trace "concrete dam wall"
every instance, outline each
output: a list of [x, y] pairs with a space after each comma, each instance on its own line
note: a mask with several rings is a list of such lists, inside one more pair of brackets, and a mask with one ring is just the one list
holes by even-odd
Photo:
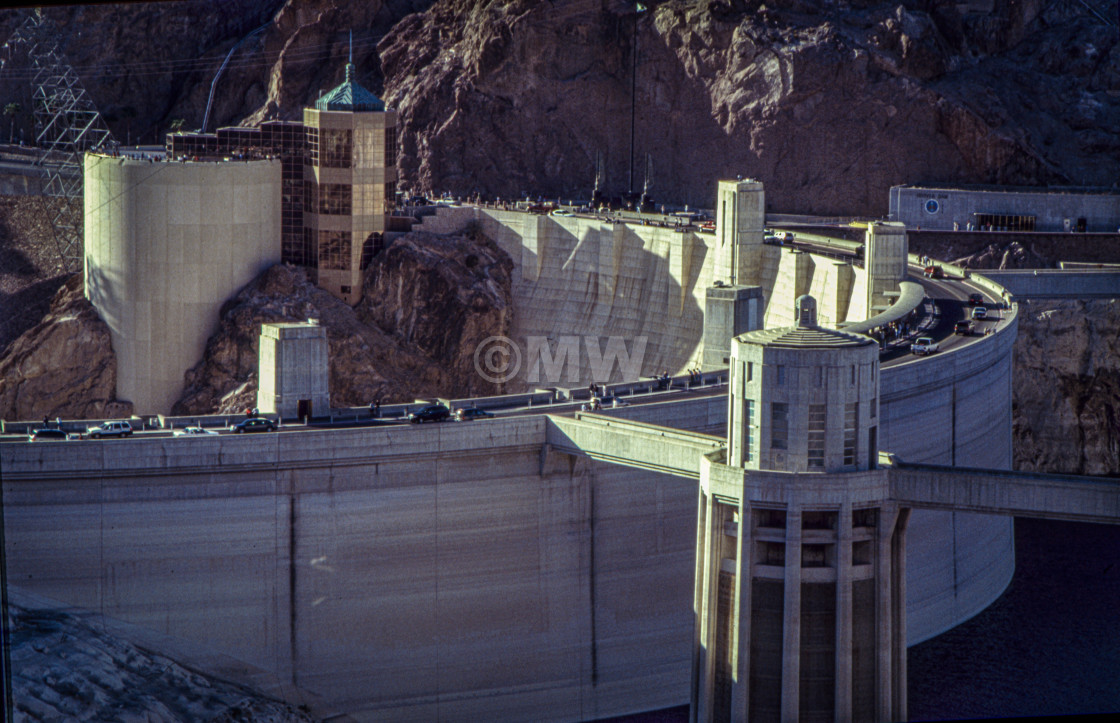
[[686, 692], [692, 630], [691, 601], [696, 483], [555, 454], [542, 455], [546, 418], [539, 416], [478, 424], [331, 431], [204, 439], [125, 440], [96, 445], [4, 444], [5, 500], [10, 584], [209, 647], [251, 666], [257, 679], [274, 679], [272, 692], [328, 710], [416, 721], [481, 719], [584, 720], [642, 708], [678, 705]]
[[[580, 361], [564, 368], [563, 383], [586, 384], [593, 380], [584, 337], [592, 337], [604, 350], [611, 336], [622, 340], [631, 354], [638, 338], [646, 339], [640, 373], [647, 375], [701, 366], [705, 293], [717, 278], [718, 240], [714, 234], [663, 226], [626, 224], [581, 217], [563, 217], [471, 207], [439, 207], [437, 215], [424, 217], [417, 229], [440, 233], [454, 233], [475, 221], [516, 263], [513, 278], [514, 309], [513, 339], [526, 354], [534, 347], [529, 338], [547, 339], [554, 354], [562, 337], [578, 337]], [[766, 303], [765, 327], [791, 325], [796, 296], [811, 292], [819, 300], [822, 322], [863, 319], [866, 314], [866, 276], [863, 269], [825, 257], [796, 252], [788, 248], [765, 245], [761, 247], [760, 283]], [[546, 381], [543, 376], [531, 377], [528, 363], [516, 379], [527, 386]], [[610, 381], [624, 380], [615, 366]]]
[[[0, 446], [10, 584], [205, 647], [241, 664], [224, 672], [324, 714], [398, 720], [586, 720], [685, 704], [689, 700], [697, 482], [573, 457], [548, 449], [544, 415], [467, 424], [328, 430], [241, 437], [134, 439], [78, 444], [6, 443]], [[712, 236], [651, 227], [569, 226], [528, 214], [486, 211], [479, 218], [516, 261], [515, 298], [519, 334], [649, 334], [646, 372], [695, 365], [701, 339], [704, 290], [711, 280]], [[881, 371], [880, 447], [912, 461], [1010, 468], [1011, 347], [1017, 329], [1012, 318], [997, 333], [962, 348]], [[1010, 518], [915, 511], [908, 543], [907, 607], [910, 642], [927, 638], [978, 612], [1004, 589], [1014, 568]], [[834, 262], [772, 248], [767, 254], [768, 325], [784, 323], [786, 288], [815, 287], [842, 296], [825, 284]], [[638, 421], [720, 433], [726, 418], [725, 397], [606, 410]], [[851, 291], [848, 315], [858, 312], [862, 293]]]

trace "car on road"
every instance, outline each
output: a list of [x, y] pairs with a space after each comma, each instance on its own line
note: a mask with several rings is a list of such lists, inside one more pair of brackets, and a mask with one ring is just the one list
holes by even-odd
[[424, 406], [414, 412], [408, 414], [409, 423], [420, 424], [427, 422], [440, 422], [450, 418], [451, 414], [447, 406], [439, 403]]
[[924, 274], [925, 278], [937, 279], [944, 278], [944, 273], [940, 265], [931, 265], [924, 268]]
[[458, 422], [467, 421], [472, 421], [480, 419], [493, 418], [493, 414], [485, 410], [474, 407], [456, 409], [454, 415], [454, 420]]
[[129, 437], [133, 432], [130, 422], [126, 421], [108, 421], [97, 426], [89, 427], [86, 433], [90, 439], [98, 439], [104, 437]]
[[978, 293], [970, 293], [968, 299], [968, 304], [972, 306], [977, 306], [983, 304], [984, 300], [982, 294]]
[[975, 320], [983, 320], [987, 318], [987, 309], [982, 306], [978, 306], [973, 308], [971, 314], [971, 318]]
[[213, 435], [215, 436], [219, 433], [211, 429], [207, 429], [200, 426], [189, 426], [183, 428], [177, 429], [173, 431], [173, 436], [177, 437], [184, 436], [204, 436]]
[[954, 334], [959, 335], [971, 335], [973, 331], [973, 323], [969, 320], [956, 321], [954, 328]]
[[66, 432], [60, 429], [52, 428], [41, 428], [28, 431], [28, 442], [41, 441], [65, 441], [70, 439], [70, 435]]
[[250, 417], [237, 424], [230, 425], [230, 431], [236, 433], [269, 432], [275, 431], [276, 427], [274, 422], [270, 419], [262, 417]]
[[930, 337], [918, 337], [911, 345], [911, 353], [917, 355], [925, 355], [934, 353], [938, 351], [939, 345]]

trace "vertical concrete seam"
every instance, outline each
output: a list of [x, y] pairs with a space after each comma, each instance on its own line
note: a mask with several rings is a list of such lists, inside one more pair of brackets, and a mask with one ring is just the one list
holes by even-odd
[[597, 686], [598, 678], [597, 643], [596, 616], [596, 571], [595, 540], [596, 488], [594, 476], [588, 475], [590, 490], [589, 531], [589, 593], [591, 648], [591, 679], [593, 688]]
[[296, 597], [297, 583], [296, 556], [296, 536], [297, 526], [296, 497], [293, 489], [289, 494], [288, 550], [289, 560], [289, 637], [291, 676], [293, 686], [298, 684], [298, 640], [296, 622], [297, 624], [297, 601]]

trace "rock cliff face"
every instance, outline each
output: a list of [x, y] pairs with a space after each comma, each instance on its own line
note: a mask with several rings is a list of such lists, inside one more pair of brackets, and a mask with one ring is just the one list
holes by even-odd
[[116, 400], [116, 360], [112, 349], [109, 330], [83, 295], [81, 275], [75, 275], [58, 291], [44, 319], [14, 341], [0, 360], [0, 418], [11, 420], [35, 420], [43, 417], [72, 419], [129, 417], [132, 413], [132, 404]]
[[[376, 0], [360, 3], [325, 0], [203, 0], [54, 8], [60, 43], [119, 138], [157, 142], [177, 117], [189, 128], [201, 127], [212, 83], [216, 92], [207, 129], [268, 118], [298, 118], [302, 108], [341, 79], [352, 32], [357, 79], [400, 111], [401, 181], [415, 189], [510, 196], [528, 192], [557, 196], [587, 196], [599, 154], [604, 159], [606, 188], [617, 195], [629, 187], [631, 70], [636, 68], [634, 189], [643, 185], [646, 154], [653, 160], [652, 193], [663, 202], [710, 206], [715, 178], [744, 174], [762, 179], [774, 211], [883, 214], [891, 184], [923, 182], [1111, 185], [1120, 171], [1120, 50], [1115, 31], [1096, 20], [1082, 3], [831, 2], [827, 0], [649, 0], [640, 15], [629, 0], [550, 2], [535, 0]], [[30, 94], [16, 123], [30, 136]], [[17, 25], [18, 16], [0, 14], [0, 33]], [[240, 42], [218, 82], [213, 79], [229, 51]], [[1100, 0], [1086, 0], [1111, 17], [1116, 9]]]
[[1031, 2], [972, 10], [972, 5], [859, 3], [854, 6], [792, 0], [773, 3], [666, 0], [637, 16], [629, 3], [472, 2], [468, 0], [439, 0], [425, 14], [404, 18], [380, 45], [387, 100], [401, 111], [402, 177], [426, 189], [509, 196], [527, 191], [564, 196], [588, 193], [598, 152], [604, 154], [610, 190], [625, 190], [629, 173], [631, 61], [637, 43], [635, 189], [640, 188], [646, 153], [652, 157], [654, 194], [671, 201], [710, 205], [714, 178], [745, 174], [763, 179], [772, 210], [812, 213], [884, 213], [891, 184], [925, 181], [1041, 184], [1071, 182], [1110, 185], [1120, 169], [1120, 77], [1115, 32]]
[[413, 348], [440, 367], [453, 380], [459, 395], [493, 394], [495, 386], [485, 381], [475, 370], [475, 351], [489, 336], [509, 336], [513, 318], [512, 297], [512, 260], [495, 244], [476, 230], [467, 235], [444, 236], [416, 231], [392, 243], [366, 270], [363, 299], [355, 309], [359, 319], [377, 327]]
[[182, 415], [233, 412], [255, 407], [260, 326], [261, 322], [300, 321], [315, 317], [327, 330], [330, 362], [329, 383], [332, 407], [359, 406], [379, 398], [385, 401], [405, 401], [438, 395], [452, 397], [500, 394], [501, 388], [485, 381], [474, 371], [473, 356], [477, 343], [491, 335], [508, 335], [511, 318], [511, 261], [489, 241], [414, 232], [394, 241], [367, 267], [364, 297], [355, 310], [310, 282], [302, 269], [285, 265], [271, 267], [223, 307], [219, 332], [209, 340], [203, 360], [187, 373], [185, 394], [171, 411]]
[[1013, 425], [1016, 469], [1032, 471], [1120, 475], [1120, 304], [1120, 300], [1027, 302], [1021, 305], [1019, 336], [1015, 346], [1015, 369]]

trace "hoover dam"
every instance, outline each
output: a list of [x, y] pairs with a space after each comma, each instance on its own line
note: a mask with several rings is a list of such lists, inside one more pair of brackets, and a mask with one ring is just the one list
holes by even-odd
[[[281, 434], [190, 438], [139, 435], [123, 440], [54, 444], [0, 443], [8, 580], [11, 587], [129, 624], [200, 657], [212, 670], [328, 717], [355, 720], [591, 720], [688, 703], [695, 635], [694, 588], [698, 503], [697, 480], [662, 470], [618, 466], [577, 454], [560, 442], [564, 429], [538, 405], [531, 410], [473, 424], [284, 430]], [[711, 290], [727, 286], [760, 288], [764, 329], [794, 324], [796, 298], [817, 298], [821, 323], [833, 326], [909, 313], [899, 282], [917, 287], [920, 265], [906, 250], [905, 234], [885, 224], [868, 229], [866, 265], [858, 258], [764, 243], [760, 185], [718, 217], [715, 232], [584, 215], [556, 216], [473, 206], [437, 209], [419, 228], [448, 233], [474, 222], [514, 260], [514, 343], [571, 336], [646, 341], [641, 376], [705, 367], [708, 380], [728, 380], [703, 359]], [[983, 334], [953, 341], [933, 356], [883, 358], [873, 410], [880, 449], [909, 463], [1010, 470], [1012, 352], [1018, 309], [998, 284], [957, 270], [948, 281], [924, 280], [916, 305], [957, 309], [969, 293], [981, 293], [994, 312]], [[946, 510], [915, 509], [909, 518], [905, 570], [906, 640], [913, 645], [974, 616], [1003, 592], [1015, 570], [1011, 517]], [[728, 420], [726, 386], [713, 392], [686, 391], [659, 402], [604, 410], [603, 414], [674, 431], [681, 449], [724, 447]], [[586, 387], [593, 363], [583, 346], [565, 388]], [[523, 371], [512, 383], [528, 393], [544, 385]], [[155, 213], [132, 221], [141, 226], [162, 223]], [[143, 244], [141, 236], [124, 234], [123, 244]], [[113, 174], [132, 161], [102, 165]]]

